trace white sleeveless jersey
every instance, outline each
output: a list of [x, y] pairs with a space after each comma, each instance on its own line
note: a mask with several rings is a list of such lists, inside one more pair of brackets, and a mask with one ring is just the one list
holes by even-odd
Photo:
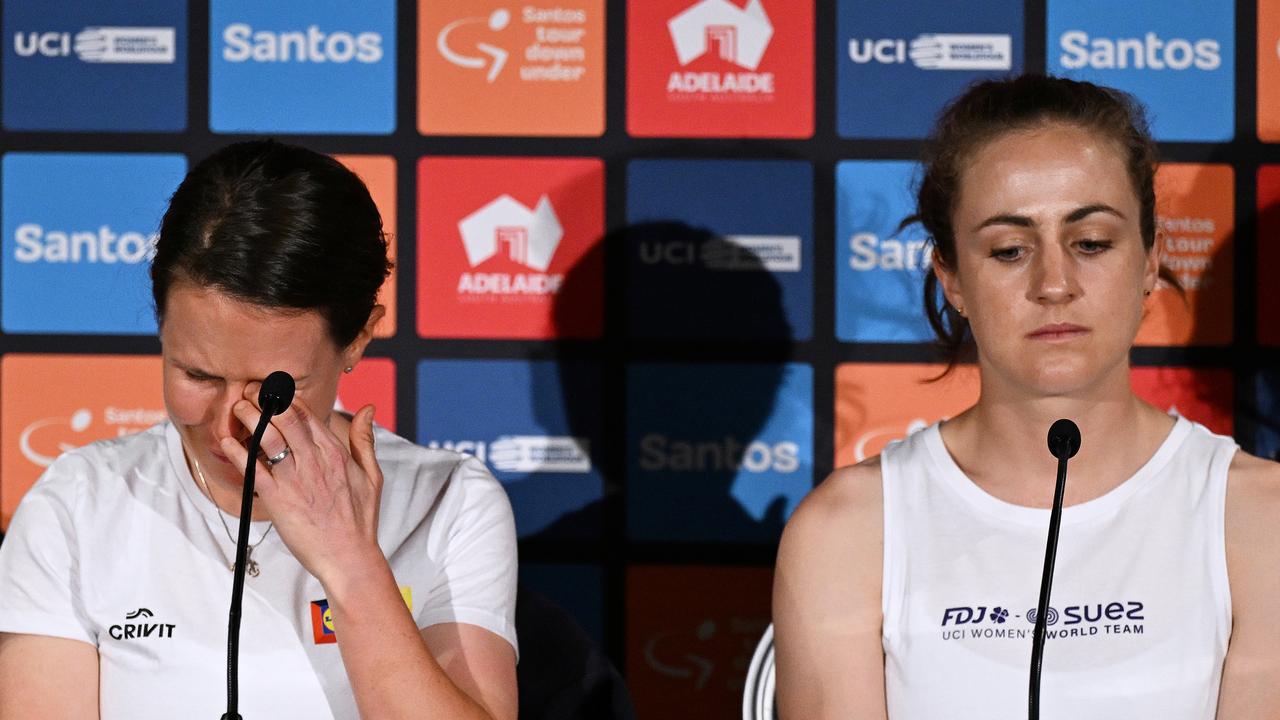
[[[1041, 717], [1045, 720], [1201, 720], [1215, 717], [1221, 672], [1232, 624], [1224, 542], [1224, 510], [1227, 471], [1237, 445], [1181, 417], [1153, 457], [1129, 479], [1101, 498], [1064, 508], [1043, 663]], [[992, 497], [969, 480], [950, 456], [936, 424], [884, 449], [881, 462], [884, 490], [883, 636], [888, 711], [891, 720], [1012, 720], [1026, 717], [1031, 645], [1050, 511], [1013, 505]]]

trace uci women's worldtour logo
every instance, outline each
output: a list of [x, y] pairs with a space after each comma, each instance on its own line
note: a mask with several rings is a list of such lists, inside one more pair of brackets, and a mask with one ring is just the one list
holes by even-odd
[[1022, 71], [1024, 3], [1020, 0], [989, 0], [964, 5], [962, 18], [957, 15], [957, 4], [948, 0], [916, 0], [907, 14], [897, 4], [868, 0], [838, 0], [836, 21], [837, 129], [845, 137], [888, 138], [921, 138], [927, 134], [930, 124], [944, 104], [974, 82]]
[[628, 7], [629, 42], [628, 47], [628, 126], [633, 135], [809, 137], [812, 133], [813, 93], [813, 9], [811, 0], [633, 0]]
[[[548, 530], [562, 520], [597, 502], [602, 496], [602, 474], [592, 453], [600, 448], [600, 368], [595, 364], [541, 361], [422, 361], [418, 368], [419, 444], [471, 455], [490, 465], [511, 501], [519, 534], [523, 537]], [[599, 517], [595, 531], [578, 537], [599, 537]]]
[[2, 88], [4, 126], [13, 131], [180, 131], [186, 127], [187, 35], [186, 4], [155, 0], [101, 0], [97, 2], [7, 2], [3, 7], [4, 50]]
[[333, 3], [318, 4], [302, 0], [261, 3], [250, 0], [212, 0], [210, 7], [210, 128], [217, 132], [391, 133], [395, 125], [395, 8], [392, 0], [373, 0], [355, 4]]
[[1235, 3], [1230, 0], [1179, 1], [1145, 0], [1117, 4], [1102, 0], [1048, 0], [1047, 61], [1050, 72], [1115, 87], [1133, 94], [1147, 107], [1154, 136], [1161, 141], [1226, 141], [1234, 135], [1234, 72]]
[[159, 357], [7, 354], [0, 359], [0, 528], [5, 527], [23, 494], [60, 454], [95, 441], [118, 437], [142, 430], [166, 418], [161, 383], [161, 363]]
[[[419, 164], [419, 333], [425, 337], [547, 338], [597, 336], [600, 330], [599, 298], [602, 291], [601, 253], [590, 252], [603, 236], [603, 165], [596, 159], [423, 158]], [[571, 274], [574, 279], [575, 307], [557, 307], [562, 285]]]
[[154, 309], [148, 292], [148, 263], [153, 253], [154, 234], [168, 197], [186, 172], [186, 159], [181, 155], [8, 153], [3, 157], [3, 253], [0, 263], [3, 329], [12, 333], [95, 333], [150, 334], [155, 332]]
[[[1134, 600], [1098, 602], [1055, 607], [1051, 606], [1046, 610], [1046, 638], [1051, 639], [1066, 639], [1116, 635], [1145, 635], [1147, 612], [1145, 603]], [[1020, 612], [1008, 605], [988, 605], [962, 606], [946, 607], [942, 612], [941, 639], [947, 641], [1032, 640], [1037, 619], [1036, 607]]]

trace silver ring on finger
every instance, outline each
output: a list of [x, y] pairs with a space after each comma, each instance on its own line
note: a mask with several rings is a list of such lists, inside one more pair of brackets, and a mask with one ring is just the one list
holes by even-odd
[[272, 467], [286, 459], [291, 453], [290, 447], [286, 447], [277, 454], [266, 459], [265, 463], [268, 467]]

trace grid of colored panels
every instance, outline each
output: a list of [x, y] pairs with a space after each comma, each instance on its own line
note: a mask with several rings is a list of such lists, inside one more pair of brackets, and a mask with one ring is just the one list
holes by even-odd
[[387, 310], [366, 360], [342, 380], [337, 406], [350, 412], [372, 402], [377, 422], [423, 444], [474, 454], [488, 464], [513, 500], [528, 588], [568, 611], [626, 672], [641, 719], [735, 714], [745, 653], [768, 619], [770, 568], [781, 528], [805, 493], [834, 468], [871, 457], [891, 441], [962, 411], [978, 397], [978, 370], [964, 363], [944, 375], [921, 304], [932, 257], [924, 229], [911, 223], [922, 141], [942, 105], [973, 81], [1043, 70], [1124, 89], [1146, 105], [1164, 160], [1157, 177], [1157, 252], [1177, 284], [1162, 283], [1146, 302], [1131, 379], [1142, 399], [1195, 420], [1268, 458], [1280, 453], [1280, 293], [1270, 274], [1280, 263], [1280, 0], [980, 0], [958, 17], [949, 0], [920, 0], [908, 12], [873, 0], [561, 0], [555, 3], [411, 0], [169, 3], [158, 0], [59, 0], [3, 4], [0, 105], [0, 528], [41, 471], [63, 449], [142, 428], [165, 417], [146, 269], [161, 211], [183, 173], [214, 147], [265, 133], [331, 154], [364, 179], [381, 213], [396, 267], [378, 299]]

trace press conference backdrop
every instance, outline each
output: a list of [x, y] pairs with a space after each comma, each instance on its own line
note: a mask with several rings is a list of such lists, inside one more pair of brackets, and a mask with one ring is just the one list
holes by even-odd
[[921, 382], [938, 371], [918, 297], [929, 260], [920, 228], [898, 226], [909, 211], [920, 141], [942, 103], [974, 80], [1033, 69], [1118, 86], [1146, 102], [1166, 161], [1158, 177], [1162, 256], [1186, 289], [1185, 300], [1166, 288], [1152, 295], [1132, 374], [1139, 393], [1271, 457], [1280, 449], [1280, 289], [1280, 0], [1003, 0], [890, 2], [867, 0], [362, 0], [195, 0], [16, 0], [4, 3], [0, 123], [3, 243], [0, 282], [0, 522], [57, 453], [92, 440], [135, 431], [164, 418], [155, 325], [146, 280], [151, 244], [166, 199], [189, 166], [221, 145], [250, 136], [273, 136], [333, 154], [365, 178], [386, 220], [398, 266], [381, 299], [390, 310], [366, 359], [339, 389], [344, 407], [376, 402], [379, 422], [420, 443], [465, 451], [486, 460], [511, 494], [521, 537], [522, 580], [565, 605], [625, 670], [642, 718], [732, 716], [753, 644], [768, 621], [770, 570], [780, 528], [806, 492], [834, 467], [873, 455], [888, 441], [960, 410], [977, 396], [971, 368], [933, 385]]

